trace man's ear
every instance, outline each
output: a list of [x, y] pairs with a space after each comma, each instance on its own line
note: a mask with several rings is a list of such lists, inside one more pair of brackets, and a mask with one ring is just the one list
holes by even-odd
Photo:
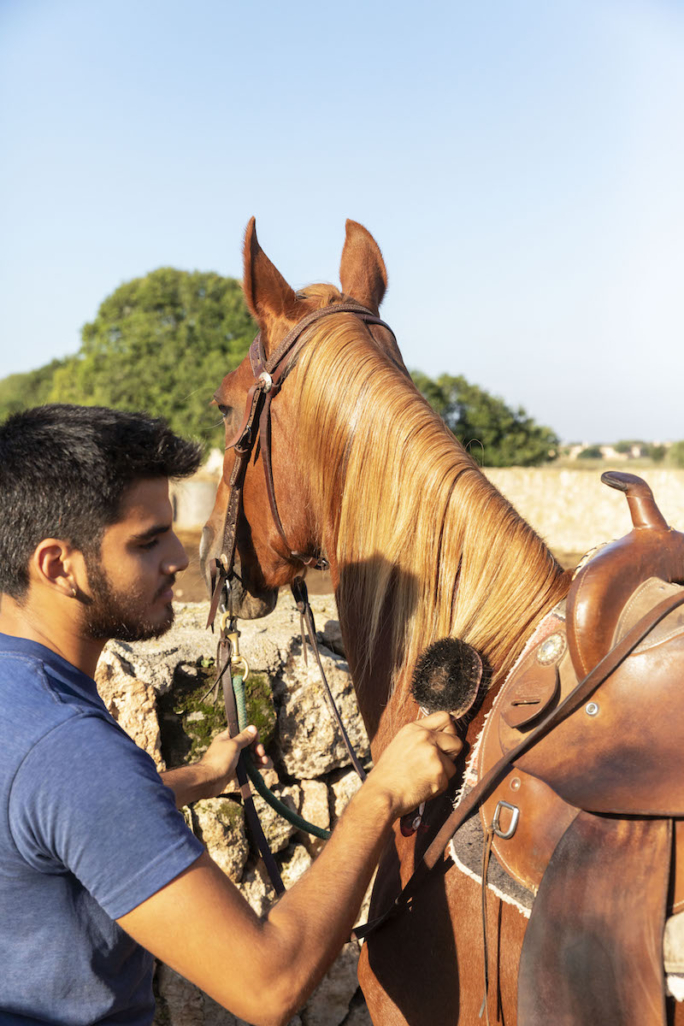
[[82, 552], [61, 539], [47, 538], [41, 541], [32, 555], [29, 566], [29, 575], [32, 583], [55, 590], [66, 597], [77, 597], [83, 587], [87, 585], [87, 572]]

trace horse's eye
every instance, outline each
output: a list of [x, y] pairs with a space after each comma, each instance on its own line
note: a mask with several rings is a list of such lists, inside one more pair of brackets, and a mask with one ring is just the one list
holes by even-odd
[[220, 404], [217, 404], [219, 410], [224, 420], [230, 413], [232, 409], [228, 406]]

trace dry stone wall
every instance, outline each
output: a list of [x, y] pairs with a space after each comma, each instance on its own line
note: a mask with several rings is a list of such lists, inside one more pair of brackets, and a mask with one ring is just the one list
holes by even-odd
[[[284, 802], [312, 822], [327, 829], [335, 823], [359, 784], [329, 711], [311, 658], [304, 664], [297, 612], [289, 595], [282, 594], [276, 611], [267, 619], [241, 623], [241, 650], [251, 666], [246, 688], [249, 720], [258, 724], [275, 768], [264, 773], [267, 784]], [[177, 605], [175, 626], [164, 638], [132, 644], [109, 642], [96, 672], [98, 688], [111, 714], [139, 745], [151, 755], [160, 770], [195, 761], [225, 724], [222, 696], [212, 693], [216, 639], [205, 627], [207, 604]], [[276, 898], [246, 829], [242, 805], [232, 798], [202, 800], [186, 811], [186, 820], [220, 867], [237, 886], [260, 916]], [[357, 982], [358, 945], [348, 944], [291, 1026], [371, 1026]], [[312, 602], [320, 639], [322, 660], [340, 712], [357, 751], [369, 766], [369, 744], [356, 704], [346, 661], [342, 655], [336, 609], [333, 597], [313, 597]], [[157, 1026], [244, 1026], [240, 1021], [167, 966], [159, 965], [156, 976]], [[264, 829], [288, 888], [308, 869], [324, 843], [300, 832], [280, 818], [257, 795], [256, 802]]]
[[[556, 553], [583, 553], [601, 543], [621, 537], [632, 529], [626, 500], [623, 494], [601, 483], [599, 470], [557, 469], [553, 468], [486, 468], [485, 474]], [[684, 532], [684, 470], [636, 470], [637, 475], [647, 481], [665, 518], [672, 527]], [[605, 470], [612, 469], [630, 472], [629, 464], [611, 466], [607, 460]]]

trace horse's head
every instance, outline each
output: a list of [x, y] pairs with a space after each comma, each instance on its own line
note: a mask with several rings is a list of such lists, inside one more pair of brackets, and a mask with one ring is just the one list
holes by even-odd
[[[228, 612], [243, 618], [256, 618], [268, 614], [275, 606], [278, 588], [291, 582], [307, 565], [321, 558], [322, 523], [308, 493], [308, 483], [299, 458], [298, 387], [297, 357], [303, 346], [316, 344], [317, 334], [311, 324], [339, 307], [339, 313], [358, 311], [367, 320], [375, 319], [388, 282], [383, 259], [375, 240], [361, 225], [348, 220], [340, 270], [342, 292], [330, 285], [315, 285], [296, 293], [260, 248], [253, 218], [247, 228], [244, 247], [244, 292], [249, 308], [261, 331], [251, 351], [236, 370], [225, 377], [213, 397], [225, 420], [226, 453], [215, 505], [203, 533], [200, 556], [204, 576], [208, 580], [211, 559], [231, 563], [231, 553], [226, 553], [226, 540], [232, 535], [226, 521], [234, 520], [234, 555]], [[390, 331], [380, 325], [375, 331], [376, 343], [385, 348], [393, 362], [404, 367]], [[231, 476], [236, 474], [236, 455], [249, 444], [251, 448], [236, 476], [242, 492], [231, 504]], [[256, 383], [260, 406], [255, 409], [251, 424], [248, 420]]]

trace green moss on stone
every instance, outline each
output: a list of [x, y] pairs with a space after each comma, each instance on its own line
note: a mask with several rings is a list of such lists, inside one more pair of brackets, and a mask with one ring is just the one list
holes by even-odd
[[[160, 722], [162, 738], [162, 754], [168, 766], [175, 766], [194, 762], [202, 756], [212, 741], [227, 725], [221, 688], [215, 702], [210, 690], [215, 677], [215, 668], [204, 665], [208, 660], [199, 660], [195, 667], [177, 667], [171, 691], [159, 699]], [[273, 738], [276, 722], [276, 717], [268, 678], [260, 673], [248, 677], [245, 687], [245, 693], [248, 722], [257, 726], [262, 742], [267, 747]]]
[[259, 731], [260, 739], [266, 748], [273, 739], [277, 719], [273, 703], [272, 693], [268, 678], [261, 674], [250, 674], [245, 683], [245, 700], [248, 722], [255, 725]]
[[244, 819], [244, 814], [242, 806], [232, 800], [222, 799], [216, 808], [215, 813], [220, 822], [229, 830], [233, 832], [240, 829]]

